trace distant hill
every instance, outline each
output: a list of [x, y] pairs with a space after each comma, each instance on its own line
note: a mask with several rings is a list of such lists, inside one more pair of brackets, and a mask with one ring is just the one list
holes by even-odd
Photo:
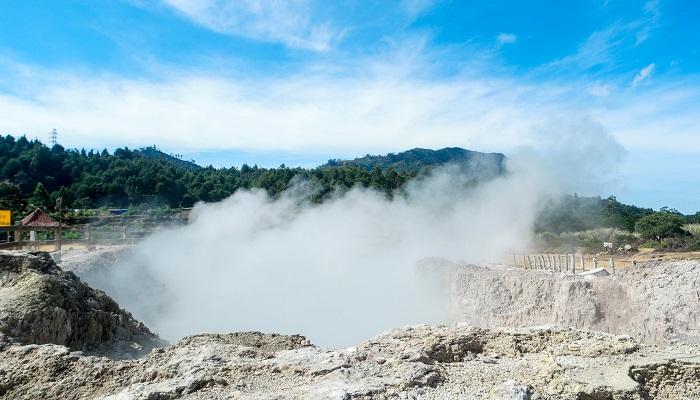
[[191, 170], [196, 170], [202, 168], [202, 167], [191, 161], [183, 160], [172, 155], [167, 154], [159, 150], [154, 146], [149, 147], [145, 147], [135, 151], [149, 158], [154, 159], [163, 160], [171, 163], [176, 166]]
[[504, 172], [505, 155], [500, 153], [485, 153], [463, 149], [458, 147], [449, 147], [437, 150], [417, 148], [398, 153], [390, 153], [386, 155], [369, 155], [351, 160], [331, 160], [322, 167], [332, 167], [351, 166], [370, 170], [376, 167], [386, 169], [391, 167], [403, 171], [413, 171], [448, 164], [457, 164], [464, 167], [479, 169], [486, 169], [497, 174]]

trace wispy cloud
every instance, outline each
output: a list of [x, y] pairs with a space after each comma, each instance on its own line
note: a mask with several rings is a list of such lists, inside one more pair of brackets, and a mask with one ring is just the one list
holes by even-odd
[[425, 12], [433, 7], [440, 0], [401, 0], [400, 5], [403, 10], [409, 17], [414, 18]]
[[596, 67], [610, 65], [615, 61], [615, 50], [621, 46], [625, 41], [630, 32], [630, 25], [621, 25], [617, 24], [595, 32], [594, 32], [581, 44], [576, 52], [553, 62], [545, 66], [547, 70], [564, 68], [578, 70], [587, 70]]
[[586, 72], [593, 70], [600, 72], [609, 72], [618, 66], [621, 59], [647, 40], [655, 28], [659, 26], [659, 21], [661, 16], [659, 0], [653, 0], [645, 3], [641, 10], [642, 15], [635, 19], [619, 21], [602, 29], [592, 32], [586, 40], [580, 45], [575, 53], [568, 55], [543, 66], [545, 72], [559, 71]]
[[650, 78], [655, 69], [655, 65], [656, 64], [652, 63], [641, 69], [633, 79], [631, 84], [633, 86], [631, 87], [636, 89], [639, 84], [646, 80]]
[[587, 91], [590, 95], [598, 97], [604, 97], [609, 96], [613, 88], [612, 84], [608, 84], [597, 82], [591, 84], [587, 87]]
[[514, 43], [517, 41], [517, 35], [510, 33], [501, 33], [497, 35], [496, 39], [499, 45]]
[[291, 48], [318, 51], [327, 51], [344, 36], [344, 29], [339, 29], [329, 22], [317, 16], [314, 12], [315, 3], [311, 0], [184, 0], [161, 0], [166, 4], [194, 22], [216, 32], [270, 42], [279, 42]]
[[636, 34], [635, 46], [645, 42], [651, 36], [651, 31], [659, 25], [659, 21], [661, 17], [661, 4], [660, 0], [650, 0], [645, 3], [643, 7], [644, 14], [642, 27]]
[[52, 128], [60, 129], [65, 145], [95, 147], [120, 145], [139, 146], [157, 143], [176, 151], [218, 149], [340, 153], [393, 151], [416, 146], [428, 147], [459, 146], [487, 150], [506, 150], [531, 142], [526, 133], [538, 126], [543, 126], [554, 115], [561, 119], [593, 118], [630, 147], [690, 149], [700, 147], [700, 139], [695, 122], [700, 114], [700, 92], [694, 82], [645, 90], [612, 92], [606, 85], [593, 82], [560, 83], [493, 75], [493, 68], [469, 66], [455, 75], [438, 77], [430, 73], [437, 61], [421, 53], [399, 49], [400, 56], [395, 53], [348, 62], [344, 70], [314, 66], [297, 73], [271, 78], [232, 78], [207, 72], [167, 74], [159, 81], [68, 74], [57, 71], [19, 67], [26, 83], [0, 93], [0, 132], [42, 136]]

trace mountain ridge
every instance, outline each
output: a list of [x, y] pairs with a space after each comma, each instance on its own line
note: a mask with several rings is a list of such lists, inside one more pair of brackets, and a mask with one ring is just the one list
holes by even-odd
[[158, 150], [156, 146], [151, 146], [149, 147], [141, 148], [135, 151], [148, 158], [162, 160], [170, 163], [176, 166], [191, 170], [195, 170], [204, 168], [197, 164], [193, 161], [187, 161], [180, 158], [176, 156], [165, 153], [160, 150]]
[[483, 167], [494, 168], [497, 174], [504, 172], [506, 156], [501, 153], [487, 153], [470, 150], [459, 147], [447, 147], [437, 150], [422, 148], [415, 148], [397, 153], [389, 153], [385, 155], [367, 155], [350, 160], [330, 160], [320, 168], [326, 168], [350, 166], [371, 170], [376, 167], [383, 169], [393, 168], [405, 171], [418, 170], [453, 163], [473, 167]]

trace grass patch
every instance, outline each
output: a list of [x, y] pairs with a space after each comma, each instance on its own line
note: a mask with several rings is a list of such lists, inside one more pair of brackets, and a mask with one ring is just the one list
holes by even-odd
[[683, 226], [683, 229], [691, 234], [696, 237], [700, 237], [700, 223], [696, 223], [692, 224], [687, 224]]

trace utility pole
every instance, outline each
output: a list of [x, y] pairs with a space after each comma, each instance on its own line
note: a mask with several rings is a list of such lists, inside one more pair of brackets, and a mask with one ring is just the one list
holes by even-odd
[[58, 197], [56, 201], [56, 209], [58, 210], [59, 214], [59, 224], [57, 232], [57, 248], [56, 250], [60, 252], [62, 247], [62, 224], [63, 226], [62, 217], [63, 217], [62, 212], [62, 197]]

